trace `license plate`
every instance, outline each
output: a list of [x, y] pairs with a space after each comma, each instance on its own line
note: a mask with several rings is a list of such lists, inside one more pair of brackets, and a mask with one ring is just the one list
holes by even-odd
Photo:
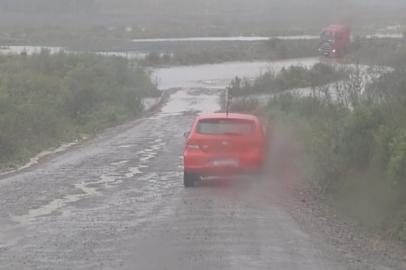
[[229, 159], [222, 159], [220, 160], [214, 160], [213, 163], [214, 166], [219, 167], [224, 166], [237, 167], [239, 166], [239, 162], [237, 160]]

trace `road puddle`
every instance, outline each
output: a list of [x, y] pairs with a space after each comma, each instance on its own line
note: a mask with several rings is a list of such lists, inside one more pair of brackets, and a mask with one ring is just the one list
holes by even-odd
[[65, 207], [69, 204], [76, 202], [88, 196], [95, 196], [100, 194], [95, 187], [89, 187], [87, 183], [83, 183], [76, 184], [75, 187], [80, 193], [76, 194], [68, 195], [62, 198], [56, 199], [45, 205], [39, 208], [29, 210], [28, 214], [19, 216], [12, 217], [12, 221], [22, 224], [32, 223], [36, 218], [41, 217], [48, 216]]
[[120, 177], [120, 176], [107, 175], [103, 175], [100, 177], [100, 181], [93, 183], [97, 185], [101, 185], [103, 186], [107, 189], [118, 185], [122, 183], [123, 181]]
[[124, 176], [127, 178], [131, 178], [135, 176], [143, 173], [140, 169], [139, 167], [131, 167], [133, 168], [129, 168], [129, 172]]
[[127, 164], [129, 161], [127, 160], [122, 160], [124, 161], [119, 161], [111, 163], [111, 165], [115, 167]]
[[118, 148], [125, 149], [134, 147], [136, 145], [131, 144], [129, 145], [122, 145], [118, 146]]
[[[4, 176], [5, 175], [22, 171], [30, 168], [38, 164], [42, 159], [47, 157], [48, 156], [53, 155], [64, 152], [71, 148], [79, 143], [79, 140], [76, 141], [71, 143], [67, 143], [60, 146], [56, 148], [53, 148], [42, 152], [35, 156], [35, 157], [31, 158], [29, 162], [15, 170], [10, 170], [2, 172], [0, 172], [0, 176]], [[82, 139], [86, 139], [84, 136]]]
[[139, 162], [143, 165], [144, 165], [153, 159], [157, 157], [158, 153], [158, 151], [164, 147], [166, 145], [165, 144], [160, 138], [158, 144], [156, 139], [156, 142], [155, 140], [153, 145], [147, 148], [140, 151], [138, 151], [134, 154], [137, 156], [139, 156]]
[[[127, 171], [124, 173], [118, 171], [122, 171], [122, 167], [130, 162], [129, 160], [121, 160], [110, 163], [111, 168], [108, 168], [108, 172], [103, 173], [97, 180], [93, 181], [82, 182], [74, 185], [74, 194], [67, 195], [61, 198], [55, 199], [44, 205], [38, 208], [29, 210], [27, 215], [15, 216], [11, 219], [16, 223], [24, 224], [33, 222], [36, 218], [49, 216], [54, 214], [59, 210], [66, 208], [70, 204], [77, 202], [88, 197], [102, 195], [103, 190], [111, 189], [120, 185], [126, 180], [143, 174], [142, 169], [147, 168], [149, 162], [158, 156], [159, 150], [163, 148], [165, 144], [162, 139], [159, 138], [154, 140], [152, 145], [140, 151], [136, 152], [136, 156], [138, 157], [137, 166], [128, 167]], [[144, 178], [140, 177], [137, 181], [143, 181]]]

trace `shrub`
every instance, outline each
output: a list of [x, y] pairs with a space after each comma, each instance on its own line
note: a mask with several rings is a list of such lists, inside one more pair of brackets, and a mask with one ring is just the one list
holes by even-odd
[[375, 135], [382, 123], [381, 111], [370, 106], [358, 106], [348, 116], [342, 128], [343, 132], [343, 136], [341, 144], [341, 154], [345, 158], [347, 170], [364, 170], [369, 166], [374, 155], [375, 147]]
[[390, 144], [390, 157], [387, 171], [388, 177], [392, 180], [393, 184], [397, 189], [402, 190], [402, 195], [406, 195], [406, 130], [402, 130], [398, 136], [396, 136]]
[[347, 78], [347, 71], [337, 69], [330, 65], [319, 63], [310, 68], [308, 68], [301, 66], [292, 66], [287, 68], [283, 68], [280, 73], [276, 73], [273, 71], [269, 71], [263, 74], [252, 83], [247, 80], [244, 80], [240, 78], [236, 78], [229, 87], [231, 92], [234, 96], [238, 96], [247, 95], [255, 93], [276, 93], [297, 88], [305, 88], [309, 87], [313, 88]]
[[[285, 125], [293, 126], [297, 140], [301, 143], [305, 158], [302, 162], [308, 167], [306, 178], [311, 180], [316, 190], [324, 196], [329, 196], [335, 204], [340, 205], [344, 210], [369, 226], [381, 227], [387, 232], [392, 231], [394, 237], [406, 242], [406, 124], [404, 120], [406, 116], [405, 80], [406, 76], [406, 68], [398, 67], [394, 72], [386, 73], [370, 85], [366, 86], [367, 91], [363, 92], [359, 82], [359, 73], [349, 74], [345, 72], [345, 80], [340, 95], [349, 97], [336, 101], [315, 95], [311, 96], [301, 96], [285, 93], [274, 94], [266, 107], [269, 117]], [[336, 77], [330, 68], [322, 65], [318, 65], [309, 70], [302, 68], [291, 68], [284, 70], [279, 74], [271, 73], [265, 74], [248, 85], [242, 80], [235, 81], [231, 88], [240, 92], [253, 93], [265, 91], [275, 92], [286, 87], [297, 86], [304, 82], [309, 83], [311, 77], [314, 82], [324, 82]], [[245, 102], [243, 108], [254, 110], [249, 102]], [[295, 80], [288, 80], [291, 75]]]
[[43, 50], [40, 55], [28, 56], [0, 56], [0, 167], [8, 165], [17, 161], [23, 161], [43, 149], [80, 136], [83, 133], [90, 133], [137, 116], [142, 110], [141, 98], [148, 95], [155, 95], [157, 91], [144, 71], [138, 68], [131, 68], [127, 60], [120, 58], [89, 55], [67, 55], [63, 53], [52, 55]]

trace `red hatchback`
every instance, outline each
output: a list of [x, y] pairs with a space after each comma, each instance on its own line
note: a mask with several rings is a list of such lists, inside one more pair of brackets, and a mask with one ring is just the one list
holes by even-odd
[[184, 183], [185, 187], [191, 187], [203, 177], [212, 176], [225, 176], [260, 171], [264, 162], [266, 153], [266, 141], [262, 124], [256, 116], [244, 114], [237, 114], [215, 113], [199, 116], [196, 120], [193, 125], [191, 132], [186, 134], [187, 140], [184, 153]]

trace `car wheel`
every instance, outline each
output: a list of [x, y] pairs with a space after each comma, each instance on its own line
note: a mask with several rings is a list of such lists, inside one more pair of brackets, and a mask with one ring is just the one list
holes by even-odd
[[184, 172], [184, 186], [188, 188], [188, 187], [192, 187], [196, 185], [194, 184], [199, 180], [199, 176], [195, 174], [187, 172]]

